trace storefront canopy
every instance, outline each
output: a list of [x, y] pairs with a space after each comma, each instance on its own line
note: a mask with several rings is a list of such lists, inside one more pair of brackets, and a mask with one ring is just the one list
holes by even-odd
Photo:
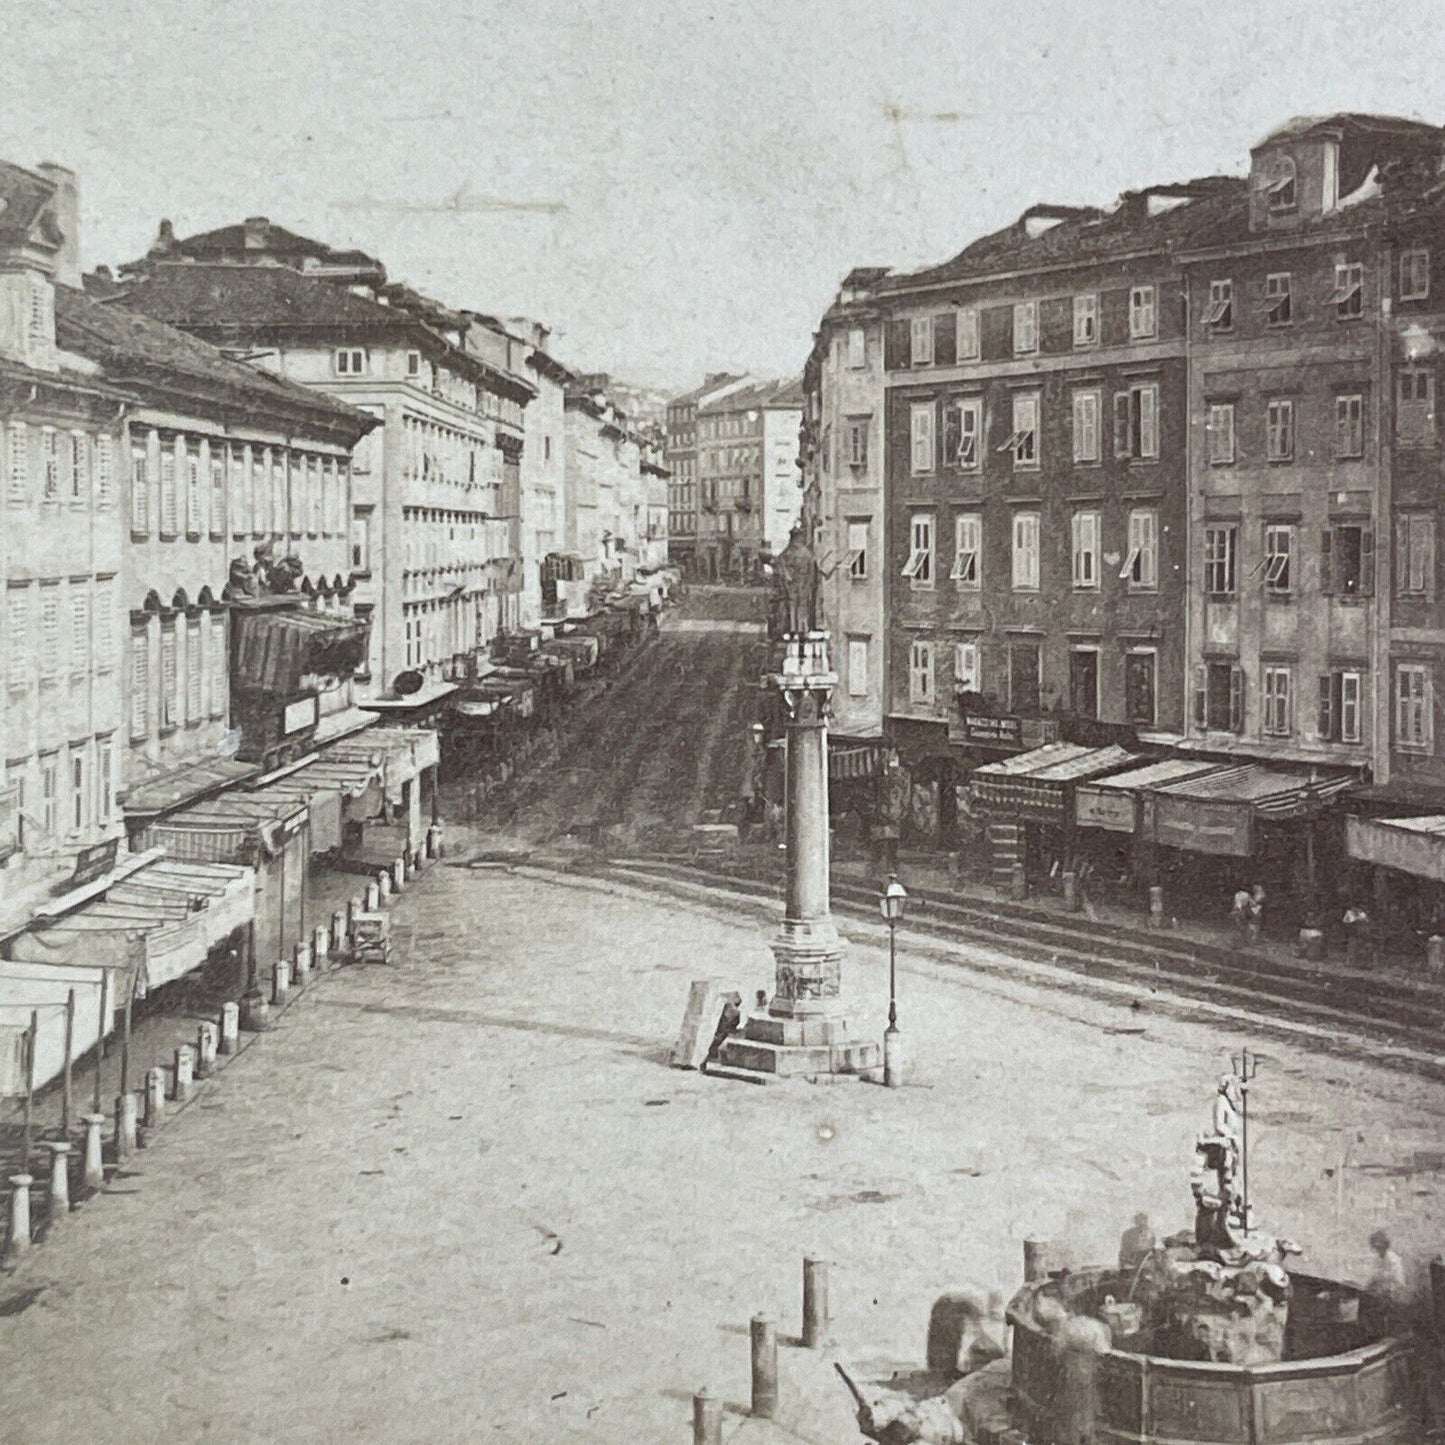
[[1075, 784], [1116, 771], [1133, 761], [1133, 755], [1118, 745], [1092, 749], [1077, 744], [1051, 743], [1024, 755], [978, 769], [974, 776], [974, 799], [988, 811], [1033, 821], [1056, 824], [1066, 819], [1068, 793]]
[[1445, 882], [1445, 814], [1420, 817], [1377, 819], [1351, 816], [1346, 819], [1346, 846], [1348, 855], [1359, 860], [1439, 882]]
[[1195, 759], [1167, 758], [1153, 760], [1136, 767], [1082, 784], [1075, 790], [1075, 821], [1080, 826], [1129, 833], [1135, 832], [1138, 800], [1144, 791], [1215, 770], [1218, 765]]
[[260, 770], [258, 765], [216, 755], [150, 779], [129, 790], [124, 800], [124, 812], [132, 819], [162, 814], [200, 797], [224, 790], [257, 775]]
[[309, 816], [307, 804], [294, 798], [268, 793], [264, 788], [250, 793], [234, 791], [193, 805], [146, 827], [144, 835], [145, 847], [163, 846], [172, 858], [209, 862], [253, 864], [258, 856], [270, 857], [282, 851], [288, 839], [305, 827]]
[[98, 899], [14, 939], [9, 947], [12, 960], [48, 965], [118, 970], [133, 980], [137, 996], [169, 982], [203, 964], [211, 948], [254, 919], [254, 872], [246, 867], [164, 858], [123, 878]]
[[305, 675], [349, 676], [366, 661], [370, 622], [312, 612], [299, 606], [295, 609], [251, 612], [239, 609], [236, 614], [239, 639], [235, 662], [237, 678], [244, 684], [281, 695], [297, 692]]
[[1224, 767], [1151, 790], [1147, 810], [1156, 842], [1196, 852], [1229, 856], [1250, 856], [1255, 850], [1255, 826], [1262, 821], [1282, 822], [1312, 817], [1353, 782], [1353, 773], [1315, 769], [1311, 774], [1289, 773], [1258, 763]]

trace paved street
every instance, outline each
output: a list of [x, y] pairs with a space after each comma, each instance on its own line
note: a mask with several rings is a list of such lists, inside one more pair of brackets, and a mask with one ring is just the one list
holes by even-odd
[[761, 632], [765, 596], [760, 590], [699, 588], [664, 617], [662, 636], [628, 656], [606, 696], [572, 714], [564, 726], [561, 766], [522, 777], [489, 800], [488, 815], [496, 831], [528, 844], [551, 841], [582, 825], [596, 825], [618, 847], [655, 845], [673, 824], [696, 821], [704, 810], [735, 804], [742, 791], [751, 723], [761, 714], [757, 683], [766, 663], [766, 644]]
[[[399, 931], [413, 942], [393, 969], [346, 970], [319, 981], [189, 1109], [0, 1289], [9, 1403], [0, 1438], [41, 1444], [82, 1439], [265, 1441], [684, 1441], [690, 1391], [709, 1381], [733, 1403], [747, 1398], [747, 1318], [762, 1309], [796, 1329], [800, 1259], [810, 1251], [832, 1258], [838, 1354], [876, 1372], [919, 1364], [931, 1297], [959, 1282], [1013, 1286], [1024, 1234], [1047, 1233], [1089, 1258], [1107, 1258], [1137, 1206], [1167, 1229], [1188, 1221], [1188, 1156], [1229, 1037], [1127, 1008], [904, 961], [901, 1023], [915, 1061], [914, 1086], [894, 1092], [867, 1085], [750, 1087], [666, 1069], [690, 978], [714, 972], [749, 990], [771, 982], [764, 932], [723, 902], [692, 909], [585, 882], [441, 866], [424, 875], [397, 904]], [[1369, 1229], [1388, 1220], [1408, 1255], [1442, 1242], [1438, 1149], [1445, 1090], [1278, 1046], [1268, 1051], [1257, 1083], [1252, 1188], [1262, 1217], [1309, 1246], [1309, 1264], [1361, 1272]], [[887, 961], [873, 929], [848, 954], [861, 1019], [881, 1032]], [[841, 1388], [818, 1415], [788, 1390], [784, 1410], [800, 1439], [850, 1439]], [[784, 1350], [784, 1383], [803, 1376], [798, 1351]]]

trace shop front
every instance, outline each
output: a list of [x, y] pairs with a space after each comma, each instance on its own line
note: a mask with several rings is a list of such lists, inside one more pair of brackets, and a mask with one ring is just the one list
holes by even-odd
[[1126, 769], [1140, 760], [1119, 744], [1094, 747], [1059, 741], [976, 769], [972, 779], [972, 803], [986, 817], [990, 873], [996, 880], [1013, 879], [1020, 864], [1025, 878], [1033, 882], [1077, 872], [1080, 861], [1080, 842], [1075, 825], [1075, 797], [1077, 789], [1088, 782]]
[[1342, 877], [1343, 835], [1336, 803], [1355, 778], [1352, 773], [1323, 769], [1294, 774], [1262, 763], [1216, 766], [1212, 770], [1143, 791], [1140, 822], [1154, 846], [1159, 883], [1165, 888], [1168, 909], [1219, 921], [1227, 915], [1234, 892], [1259, 886], [1266, 890], [1265, 924], [1286, 935], [1303, 926], [1315, 927], [1338, 900], [1330, 896]]
[[1356, 904], [1367, 903], [1377, 937], [1384, 941], [1409, 946], [1420, 939], [1445, 934], [1445, 814], [1387, 818], [1349, 815], [1345, 821], [1345, 847], [1352, 864], [1359, 872]]

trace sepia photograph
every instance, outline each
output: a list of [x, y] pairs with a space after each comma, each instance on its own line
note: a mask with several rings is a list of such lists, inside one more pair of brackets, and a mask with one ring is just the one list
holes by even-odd
[[1445, 1440], [1445, 796], [1444, 444], [1436, 404], [1445, 362], [1445, 43], [1430, 10], [1330, 0], [1069, 6], [1026, 0], [359, 1], [0, 2], [0, 1445], [108, 1440], [176, 1445], [1438, 1445]]

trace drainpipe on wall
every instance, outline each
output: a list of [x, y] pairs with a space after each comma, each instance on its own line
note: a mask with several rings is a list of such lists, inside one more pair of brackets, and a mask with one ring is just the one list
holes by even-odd
[[1391, 707], [1390, 626], [1394, 552], [1392, 467], [1393, 447], [1385, 439], [1394, 435], [1394, 390], [1392, 382], [1392, 305], [1389, 292], [1393, 275], [1393, 249], [1387, 240], [1380, 247], [1378, 269], [1381, 293], [1379, 312], [1375, 319], [1376, 355], [1377, 427], [1374, 441], [1377, 484], [1375, 489], [1373, 621], [1369, 660], [1373, 682], [1374, 702], [1371, 739], [1373, 782], [1381, 785], [1390, 779]]

